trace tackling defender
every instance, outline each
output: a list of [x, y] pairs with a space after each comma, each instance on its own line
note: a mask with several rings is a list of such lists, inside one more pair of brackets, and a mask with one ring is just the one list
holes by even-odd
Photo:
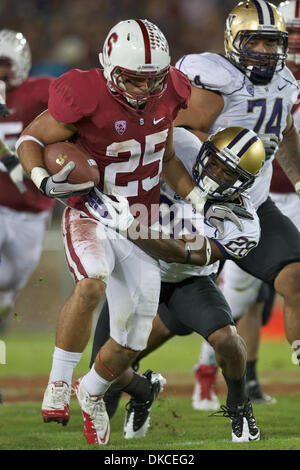
[[[248, 402], [245, 387], [246, 350], [242, 339], [237, 335], [229, 307], [214, 281], [215, 276], [218, 272], [219, 260], [228, 259], [239, 259], [247, 255], [258, 243], [260, 231], [258, 218], [248, 196], [240, 194], [252, 185], [255, 177], [260, 171], [265, 159], [265, 153], [263, 145], [254, 132], [237, 127], [220, 130], [203, 144], [190, 132], [180, 128], [174, 128], [174, 140], [176, 153], [202, 190], [207, 193], [206, 214], [219, 202], [230, 201], [247, 210], [251, 215], [250, 219], [243, 219], [243, 228], [241, 232], [231, 221], [225, 221], [219, 230], [212, 226], [207, 218], [194, 213], [191, 206], [182, 200], [172, 189], [162, 182], [161, 187], [161, 231], [174, 237], [191, 234], [201, 234], [208, 238], [216, 254], [213, 259], [204, 261], [202, 267], [160, 261], [162, 283], [159, 307], [148, 342], [146, 350], [139, 355], [137, 360], [148, 354], [174, 335], [187, 335], [195, 331], [209, 341], [214, 347], [228, 387], [226, 415], [230, 417], [232, 425], [232, 441], [239, 442], [259, 439], [259, 430], [255, 422], [251, 406]], [[152, 405], [163, 385], [152, 382], [153, 374], [150, 370], [140, 377], [130, 369], [108, 391], [105, 396], [108, 411], [111, 416], [116, 408], [122, 390], [133, 396], [127, 407], [124, 429], [124, 435], [126, 439], [143, 437], [146, 433], [149, 423], [149, 415]], [[99, 316], [95, 333], [92, 362], [96, 353], [110, 335], [110, 321], [107, 303]], [[164, 224], [165, 220], [169, 221], [169, 210], [173, 213], [172, 226]]]

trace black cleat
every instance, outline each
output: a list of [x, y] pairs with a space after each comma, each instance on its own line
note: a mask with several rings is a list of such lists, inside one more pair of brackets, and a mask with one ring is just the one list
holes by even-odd
[[106, 410], [109, 417], [110, 420], [114, 415], [118, 407], [122, 394], [122, 390], [112, 389], [109, 388], [104, 395], [104, 401], [106, 406]]
[[252, 405], [250, 401], [244, 404], [235, 406], [228, 406], [222, 405], [220, 410], [209, 416], [216, 416], [220, 414], [225, 417], [229, 417], [231, 421], [232, 431], [232, 442], [238, 443], [243, 442], [255, 441], [260, 440], [260, 431], [256, 423], [253, 413]]
[[134, 399], [132, 397], [126, 406], [126, 412], [124, 426], [124, 435], [125, 439], [138, 438], [144, 437], [146, 435], [150, 422], [150, 412], [154, 402], [158, 395], [163, 389], [166, 382], [165, 378], [161, 374], [148, 370], [143, 375], [150, 383], [152, 387], [152, 398], [145, 402], [138, 402]]
[[248, 396], [251, 402], [255, 404], [274, 404], [278, 401], [273, 397], [269, 396], [263, 393], [260, 384], [256, 380], [252, 380], [248, 382], [247, 381], [246, 386]]

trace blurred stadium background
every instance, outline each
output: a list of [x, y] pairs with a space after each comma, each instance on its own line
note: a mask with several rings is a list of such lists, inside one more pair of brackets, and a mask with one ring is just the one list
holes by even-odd
[[[225, 20], [228, 12], [238, 3], [234, 0], [145, 0], [137, 2], [136, 0], [58, 0], [1, 0], [0, 5], [1, 28], [7, 28], [22, 32], [30, 43], [33, 60], [31, 75], [48, 75], [57, 76], [72, 68], [86, 69], [99, 66], [98, 56], [109, 29], [120, 20], [130, 18], [146, 18], [157, 24], [165, 34], [170, 44], [172, 64], [185, 54], [208, 51], [223, 52], [223, 33]], [[2, 326], [2, 330], [25, 331], [48, 330], [54, 332], [56, 319], [59, 309], [72, 291], [73, 281], [66, 267], [60, 232], [60, 219], [64, 207], [57, 203], [46, 234], [43, 253], [39, 264], [26, 287], [18, 297], [13, 315]], [[277, 318], [278, 326], [274, 334], [281, 334], [282, 320]], [[279, 1], [272, 2], [278, 6]]]

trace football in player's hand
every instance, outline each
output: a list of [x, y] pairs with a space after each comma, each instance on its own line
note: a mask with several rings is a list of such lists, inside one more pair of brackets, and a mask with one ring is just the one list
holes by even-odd
[[100, 175], [98, 166], [94, 159], [78, 146], [69, 142], [59, 142], [51, 144], [45, 146], [43, 156], [45, 167], [51, 176], [59, 172], [65, 165], [71, 161], [75, 162], [75, 168], [70, 173], [68, 177], [68, 182], [72, 184], [84, 183], [92, 180], [97, 185], [100, 180]]

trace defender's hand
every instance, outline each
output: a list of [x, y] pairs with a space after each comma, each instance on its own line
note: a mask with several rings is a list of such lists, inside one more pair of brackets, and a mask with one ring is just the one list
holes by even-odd
[[122, 196], [114, 194], [117, 201], [113, 201], [110, 197], [100, 191], [96, 188], [89, 194], [88, 201], [85, 205], [89, 212], [98, 220], [104, 224], [114, 229], [114, 230], [125, 231], [129, 228], [132, 223], [134, 218], [130, 211], [128, 200]]
[[279, 137], [275, 134], [272, 133], [268, 134], [258, 134], [258, 136], [261, 140], [264, 146], [266, 155], [266, 160], [268, 160], [277, 150], [279, 142]]
[[185, 198], [186, 201], [190, 203], [197, 212], [203, 213], [203, 211], [206, 201], [207, 201], [205, 193], [201, 191], [199, 187], [195, 186]]
[[224, 221], [229, 220], [233, 222], [238, 228], [241, 232], [243, 229], [243, 225], [239, 217], [253, 220], [253, 216], [247, 211], [242, 207], [233, 203], [214, 203], [209, 205], [207, 204], [205, 208], [205, 218], [209, 221], [211, 225], [218, 229], [221, 239], [224, 235]]

